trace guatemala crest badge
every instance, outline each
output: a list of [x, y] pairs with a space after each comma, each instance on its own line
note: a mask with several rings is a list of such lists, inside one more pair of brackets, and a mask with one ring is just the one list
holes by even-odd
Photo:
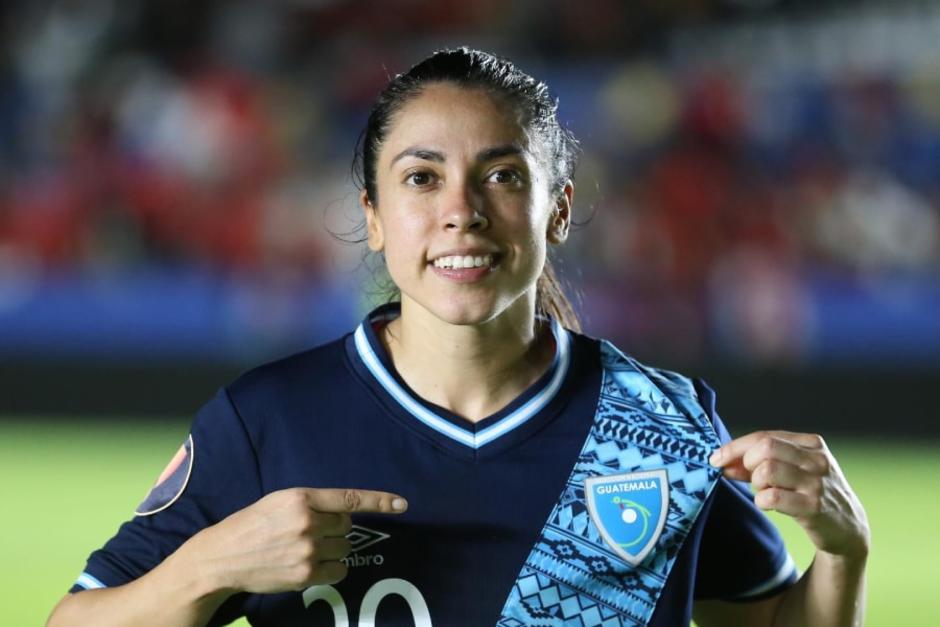
[[639, 565], [654, 547], [664, 528], [669, 505], [669, 484], [666, 469], [658, 469], [614, 475], [589, 477], [585, 479], [585, 489], [586, 503], [591, 519], [610, 548], [633, 566]]

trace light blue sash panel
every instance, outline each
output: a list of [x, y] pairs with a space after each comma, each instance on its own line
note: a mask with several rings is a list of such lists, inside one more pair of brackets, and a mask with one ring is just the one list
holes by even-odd
[[[720, 474], [707, 463], [708, 456], [720, 444], [711, 422], [698, 401], [691, 381], [679, 375], [643, 367], [606, 341], [601, 343], [603, 372], [601, 392], [593, 426], [563, 492], [522, 569], [503, 608], [498, 627], [546, 627], [558, 625], [620, 627], [647, 625], [678, 553], [702, 507]], [[606, 544], [589, 514], [585, 493], [585, 478], [666, 469], [669, 485], [669, 504], [664, 527], [652, 550], [638, 566], [632, 566]]]

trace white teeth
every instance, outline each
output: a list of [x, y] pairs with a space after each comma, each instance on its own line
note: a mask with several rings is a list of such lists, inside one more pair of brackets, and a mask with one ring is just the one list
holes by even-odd
[[465, 256], [451, 256], [441, 257], [433, 261], [434, 266], [440, 268], [452, 268], [456, 269], [491, 266], [493, 262], [493, 256], [490, 254], [480, 256], [473, 256], [469, 255]]

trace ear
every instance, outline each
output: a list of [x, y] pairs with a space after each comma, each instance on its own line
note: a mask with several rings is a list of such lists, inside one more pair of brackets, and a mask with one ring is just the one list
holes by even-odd
[[561, 193], [555, 199], [555, 206], [548, 225], [547, 238], [550, 243], [555, 245], [562, 244], [567, 238], [569, 230], [571, 217], [571, 211], [573, 196], [573, 182], [568, 179]]
[[380, 252], [384, 247], [384, 236], [381, 221], [377, 215], [376, 210], [369, 198], [365, 188], [360, 193], [360, 203], [364, 209], [367, 228], [367, 242], [369, 249], [375, 252]]

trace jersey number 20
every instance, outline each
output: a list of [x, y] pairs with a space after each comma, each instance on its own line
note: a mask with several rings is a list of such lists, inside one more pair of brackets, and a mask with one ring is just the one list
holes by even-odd
[[[374, 627], [377, 608], [384, 597], [395, 593], [405, 599], [412, 613], [415, 627], [432, 627], [429, 611], [425, 600], [419, 590], [408, 581], [398, 578], [388, 578], [379, 581], [370, 587], [364, 596], [360, 607], [358, 627]], [[332, 609], [335, 627], [349, 627], [348, 611], [346, 604], [338, 590], [331, 585], [317, 585], [306, 589], [303, 593], [304, 606], [308, 607], [314, 602], [320, 600], [326, 601]]]

